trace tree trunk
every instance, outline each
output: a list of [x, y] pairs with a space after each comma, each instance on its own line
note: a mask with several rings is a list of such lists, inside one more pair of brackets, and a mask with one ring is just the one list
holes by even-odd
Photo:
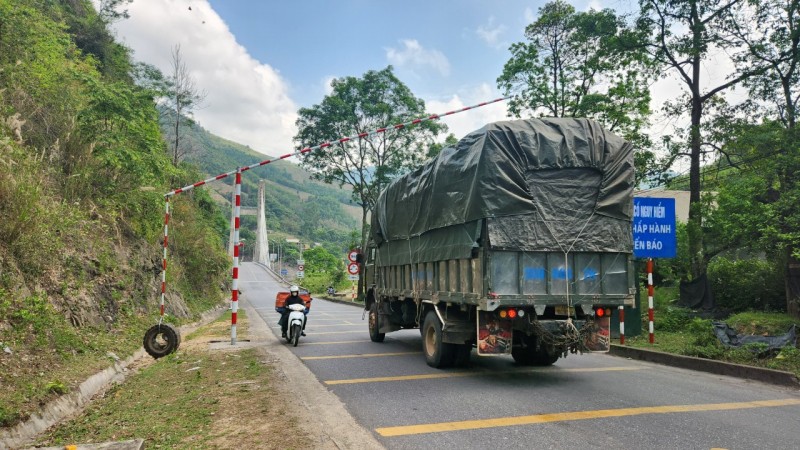
[[800, 260], [792, 256], [792, 249], [790, 246], [787, 250], [787, 265], [785, 275], [785, 284], [787, 304], [787, 311], [790, 316], [796, 319], [800, 319]]

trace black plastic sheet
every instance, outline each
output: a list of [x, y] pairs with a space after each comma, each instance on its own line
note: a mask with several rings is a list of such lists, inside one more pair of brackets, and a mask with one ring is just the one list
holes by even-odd
[[752, 344], [765, 344], [767, 347], [759, 346], [753, 346], [752, 349], [764, 353], [772, 352], [788, 345], [796, 346], [797, 342], [796, 329], [796, 325], [792, 325], [786, 334], [779, 336], [766, 336], [744, 335], [739, 334], [724, 322], [713, 322], [713, 329], [716, 336], [724, 346], [731, 348], [738, 348]]

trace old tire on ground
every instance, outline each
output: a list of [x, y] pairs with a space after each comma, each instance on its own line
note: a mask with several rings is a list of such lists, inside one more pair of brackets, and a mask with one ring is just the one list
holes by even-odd
[[292, 326], [291, 333], [291, 337], [293, 346], [296, 347], [298, 344], [302, 331], [302, 326], [298, 324], [296, 324]]
[[178, 349], [180, 342], [180, 334], [178, 330], [171, 325], [162, 323], [153, 326], [146, 331], [143, 340], [143, 346], [146, 352], [151, 356], [156, 359], [169, 355]]
[[455, 356], [455, 346], [452, 344], [447, 344], [442, 341], [443, 334], [441, 324], [438, 317], [434, 311], [429, 311], [426, 316], [423, 326], [423, 334], [422, 339], [423, 351], [428, 365], [435, 368], [444, 368], [449, 367], [453, 364]]
[[378, 318], [378, 304], [373, 302], [370, 307], [368, 319], [369, 334], [372, 342], [383, 342], [385, 338], [385, 333], [379, 333]]

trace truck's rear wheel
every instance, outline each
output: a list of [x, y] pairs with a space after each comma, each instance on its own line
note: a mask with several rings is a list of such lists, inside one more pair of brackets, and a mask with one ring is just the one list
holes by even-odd
[[369, 334], [372, 342], [383, 342], [385, 338], [385, 333], [379, 333], [378, 314], [378, 304], [373, 302], [370, 307], [368, 319]]
[[521, 365], [542, 366], [548, 366], [553, 364], [558, 360], [560, 355], [556, 352], [550, 353], [544, 345], [537, 347], [537, 339], [533, 336], [521, 335], [512, 349], [512, 356], [516, 363]]
[[452, 365], [455, 358], [455, 346], [452, 344], [447, 344], [442, 341], [443, 336], [441, 323], [434, 311], [429, 311], [425, 319], [423, 326], [422, 341], [424, 354], [428, 365], [435, 368], [444, 368]]
[[459, 367], [465, 367], [469, 366], [471, 353], [473, 347], [471, 343], [459, 345], [453, 344], [455, 348], [454, 362], [454, 366]]

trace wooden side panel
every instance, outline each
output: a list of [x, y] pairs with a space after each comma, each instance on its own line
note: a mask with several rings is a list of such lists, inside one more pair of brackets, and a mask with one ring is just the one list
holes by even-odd
[[448, 291], [454, 293], [459, 292], [460, 286], [460, 274], [458, 264], [458, 260], [447, 260], [448, 271], [449, 283], [449, 287]]
[[471, 260], [472, 278], [473, 281], [472, 286], [472, 293], [481, 294], [483, 293], [483, 273], [481, 259], [479, 258], [475, 258]]
[[459, 275], [461, 287], [459, 291], [466, 293], [472, 292], [472, 288], [473, 284], [470, 260], [468, 259], [463, 259], [458, 261], [459, 263]]

